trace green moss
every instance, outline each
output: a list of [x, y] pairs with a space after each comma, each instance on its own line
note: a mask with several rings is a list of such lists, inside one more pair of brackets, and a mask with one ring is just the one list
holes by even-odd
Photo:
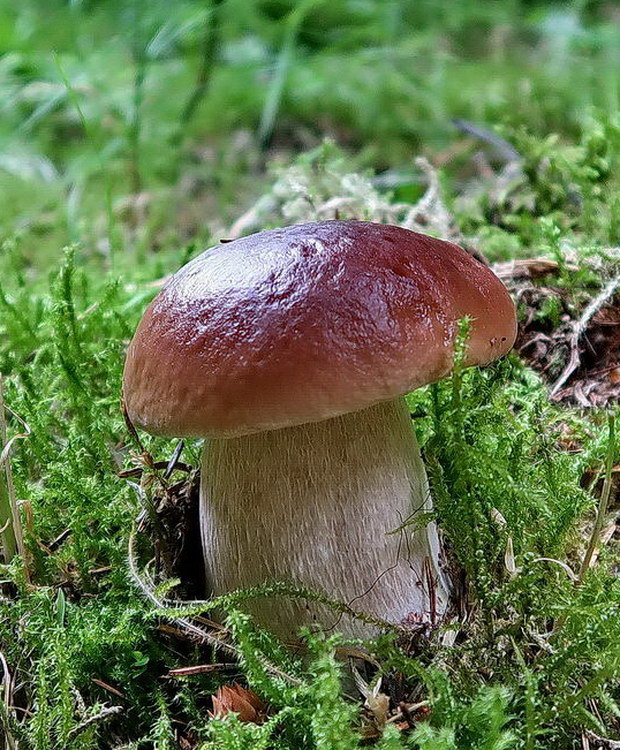
[[[620, 231], [617, 30], [606, 3], [575, 3], [563, 7], [533, 2], [310, 2], [300, 20], [293, 3], [229, 0], [213, 15], [214, 4], [114, 1], [104, 3], [27, 0], [0, 4], [0, 97], [3, 103], [0, 140], [0, 370], [6, 378], [6, 403], [28, 424], [31, 434], [14, 448], [12, 463], [27, 543], [29, 582], [17, 560], [1, 568], [0, 649], [14, 678], [16, 713], [0, 702], [0, 725], [25, 748], [175, 747], [180, 727], [203, 749], [351, 750], [360, 746], [360, 710], [337, 653], [340, 640], [309, 637], [307, 658], [297, 659], [238, 610], [249, 591], [226, 599], [232, 642], [242, 655], [235, 671], [168, 679], [169, 668], [222, 660], [206, 646], [173, 638], [160, 627], [171, 616], [146, 601], [127, 572], [127, 539], [141, 505], [132, 487], [115, 473], [130, 462], [131, 445], [118, 404], [124, 349], [159, 279], [174, 271], [273, 186], [259, 165], [276, 157], [283, 206], [292, 211], [292, 179], [318, 203], [351, 194], [361, 215], [373, 218], [377, 202], [413, 204], [424, 194], [425, 178], [410, 161], [422, 151], [441, 167], [443, 198], [464, 234], [493, 261], [546, 253], [559, 262], [558, 282], [573, 309], [604, 283], [594, 263], [573, 272], [568, 261], [599, 258], [613, 269]], [[467, 370], [409, 397], [432, 485], [437, 516], [461, 578], [465, 608], [454, 644], [443, 631], [406, 648], [389, 634], [368, 644], [389, 690], [391, 680], [430, 704], [430, 714], [409, 733], [389, 727], [374, 745], [382, 749], [575, 748], [584, 727], [604, 736], [617, 729], [620, 670], [620, 595], [613, 544], [603, 550], [597, 566], [576, 586], [562, 564], [577, 572], [596, 496], [582, 487], [583, 470], [602, 467], [609, 446], [603, 414], [582, 414], [550, 405], [542, 382], [514, 356], [481, 371]], [[520, 155], [519, 168], [504, 182], [477, 173], [471, 155], [482, 148], [498, 175], [503, 163], [485, 140], [448, 152], [461, 137], [451, 122], [456, 116], [499, 131]], [[264, 725], [208, 718], [209, 696], [229, 678], [248, 683], [270, 706]], [[193, 118], [182, 118], [203, 64], [207, 26], [216, 24], [221, 41]], [[353, 154], [325, 145], [298, 159], [282, 182], [283, 171], [301, 144], [318, 145], [326, 131]], [[143, 437], [157, 459], [170, 457], [169, 443]], [[561, 312], [551, 296], [539, 314], [555, 325]], [[582, 449], [569, 454], [561, 443], [566, 431]], [[100, 711], [114, 704], [122, 710], [104, 720]], [[264, 224], [286, 221], [285, 215], [266, 214]], [[267, 662], [294, 678], [273, 676]], [[23, 428], [8, 414], [11, 435]], [[198, 449], [189, 444], [185, 455], [195, 462]], [[271, 587], [279, 596], [293, 593], [285, 586]], [[255, 137], [262, 120], [263, 149]]]

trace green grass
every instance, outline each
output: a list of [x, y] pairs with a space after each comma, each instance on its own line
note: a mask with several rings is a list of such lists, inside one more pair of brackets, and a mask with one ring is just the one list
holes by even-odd
[[[493, 261], [546, 254], [560, 261], [559, 283], [576, 302], [601, 288], [618, 263], [610, 249], [620, 241], [618, 72], [615, 57], [620, 39], [613, 4], [439, 1], [223, 2], [70, 2], [0, 2], [0, 363], [6, 402], [28, 425], [31, 435], [15, 444], [11, 460], [29, 557], [1, 566], [0, 651], [13, 675], [13, 712], [0, 703], [0, 727], [23, 748], [174, 748], [180, 731], [205, 748], [289, 748], [293, 750], [351, 750], [360, 746], [360, 709], [341, 687], [334, 641], [309, 640], [309, 659], [298, 661], [241, 613], [242, 596], [227, 602], [229, 624], [241, 661], [234, 671], [168, 679], [169, 668], [223, 660], [207, 646], [174, 637], [160, 627], [175, 617], [152, 606], [132, 580], [127, 559], [129, 533], [143, 505], [139, 492], [116, 474], [136, 461], [120, 409], [120, 381], [125, 348], [154, 288], [152, 282], [172, 272], [225, 231], [261, 195], [275, 198], [256, 228], [308, 218], [308, 193], [317, 207], [336, 196], [355, 197], [352, 214], [376, 219], [377, 205], [413, 204], [424, 194], [425, 176], [412, 160], [422, 154], [438, 165], [444, 201], [465, 239]], [[426, 750], [581, 747], [581, 731], [620, 737], [620, 595], [613, 542], [578, 585], [555, 560], [578, 572], [601, 487], [583, 488], [583, 473], [618, 458], [604, 415], [551, 406], [543, 383], [514, 356], [484, 371], [466, 371], [410, 397], [442, 528], [465, 581], [471, 611], [454, 645], [443, 645], [440, 635], [411, 645], [387, 635], [368, 645], [390, 685], [401, 681], [431, 706], [430, 718], [408, 733], [388, 729], [374, 746]], [[232, 678], [248, 684], [270, 705], [270, 718], [262, 726], [208, 718], [209, 695]], [[461, 117], [498, 132], [522, 154], [522, 169], [504, 183], [475, 168], [473, 153], [482, 148], [497, 172], [502, 168], [489, 144], [464, 140], [451, 121]], [[175, 444], [142, 436], [156, 459], [168, 460]], [[566, 260], [604, 259], [604, 273], [585, 265], [578, 274], [566, 270]], [[183, 459], [196, 465], [199, 446], [188, 444]], [[295, 680], [274, 677], [264, 664], [271, 663]], [[8, 414], [9, 433], [23, 432], [20, 422]], [[439, 232], [440, 221], [431, 211], [429, 230]], [[100, 713], [113, 705], [122, 710], [105, 718]], [[320, 144], [327, 134], [343, 148]], [[142, 564], [152, 552], [140, 546]], [[570, 437], [579, 452], [564, 449]]]

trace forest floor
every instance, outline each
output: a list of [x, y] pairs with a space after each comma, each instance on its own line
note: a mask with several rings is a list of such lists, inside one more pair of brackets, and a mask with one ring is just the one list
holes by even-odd
[[[614, 3], [452, 2], [261, 1], [64, 3], [29, 0], [0, 4], [0, 181], [0, 367], [7, 437], [12, 481], [0, 480], [0, 525], [4, 556], [0, 571], [0, 732], [10, 750], [125, 748], [351, 750], [363, 746], [425, 750], [611, 748], [620, 746], [620, 604], [616, 418], [620, 379], [620, 90], [618, 6]], [[124, 352], [145, 307], [171, 273], [212, 243], [274, 226], [338, 216], [399, 224], [457, 242], [493, 268], [517, 302], [521, 330], [513, 353], [489, 368], [467, 370], [407, 396], [433, 491], [436, 513], [460, 583], [459, 611], [437, 629], [391, 632], [364, 644], [307, 635], [307, 655], [298, 659], [243, 614], [243, 600], [260, 592], [237, 592], [225, 601], [226, 623], [212, 623], [201, 599], [195, 505], [201, 443], [169, 441], [131, 432], [119, 407]], [[339, 680], [344, 655], [365, 659], [361, 690]], [[19, 508], [19, 524], [5, 526], [11, 501]], [[277, 595], [296, 595], [281, 585]]]

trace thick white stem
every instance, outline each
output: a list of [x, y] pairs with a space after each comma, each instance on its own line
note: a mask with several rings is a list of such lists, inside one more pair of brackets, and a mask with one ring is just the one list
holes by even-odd
[[[395, 624], [409, 617], [432, 623], [442, 617], [448, 598], [448, 586], [441, 570], [439, 541], [434, 523], [416, 527], [417, 516], [432, 508], [426, 475], [407, 408], [402, 398], [333, 419], [236, 438], [210, 441], [204, 451], [201, 491], [201, 523], [208, 583], [214, 595], [275, 580], [284, 580], [323, 592], [360, 610]], [[351, 636], [368, 636], [370, 628], [349, 617], [341, 617], [321, 604], [280, 598], [252, 600], [244, 607], [264, 625], [285, 638], [295, 638], [301, 625], [333, 626]]]

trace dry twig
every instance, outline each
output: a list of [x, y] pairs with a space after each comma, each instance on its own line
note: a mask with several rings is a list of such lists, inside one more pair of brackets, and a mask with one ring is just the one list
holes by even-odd
[[620, 741], [614, 740], [600, 736], [591, 731], [586, 729], [584, 733], [587, 739], [597, 743], [599, 750], [603, 748], [606, 750], [620, 750]]
[[108, 707], [105, 707], [98, 713], [89, 717], [76, 726], [67, 733], [67, 740], [73, 740], [80, 734], [88, 729], [93, 724], [108, 720], [110, 718], [122, 712], [123, 708], [120, 706], [112, 706]]
[[98, 678], [91, 678], [91, 681], [98, 686], [124, 700], [124, 695], [121, 691]]
[[570, 340], [571, 354], [568, 362], [561, 374], [552, 387], [550, 393], [552, 399], [560, 390], [579, 366], [580, 362], [579, 343], [582, 336], [587, 329], [589, 322], [600, 308], [613, 296], [620, 285], [620, 276], [615, 276], [605, 287], [587, 306], [579, 320], [573, 323], [573, 331]]
[[229, 669], [235, 669], [239, 667], [236, 663], [216, 663], [212, 664], [206, 664], [170, 669], [168, 673], [168, 677], [184, 677], [198, 674], [209, 673]]

